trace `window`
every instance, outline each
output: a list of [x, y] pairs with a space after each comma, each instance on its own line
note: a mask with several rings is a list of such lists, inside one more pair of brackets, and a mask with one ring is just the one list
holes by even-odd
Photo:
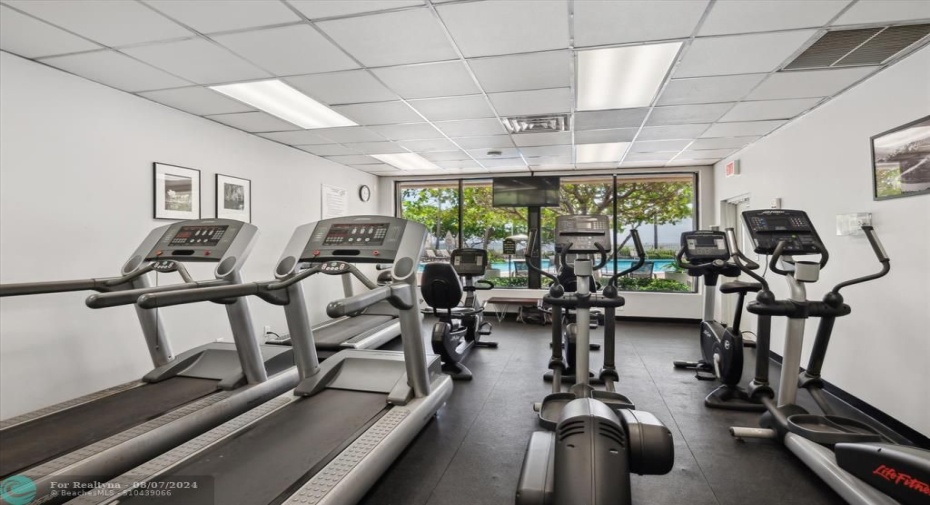
[[[560, 215], [607, 215], [614, 230], [611, 262], [599, 273], [602, 278], [630, 267], [635, 260], [628, 230], [638, 229], [647, 254], [644, 267], [620, 279], [620, 289], [630, 291], [695, 292], [696, 286], [692, 278], [675, 267], [674, 260], [681, 232], [694, 229], [696, 175], [689, 173], [676, 174], [568, 176], [561, 177], [560, 206], [540, 209], [541, 266], [554, 274], [558, 269], [554, 244], [556, 217]], [[493, 208], [492, 203], [492, 183], [490, 179], [398, 183], [398, 216], [425, 224], [431, 233], [423, 261], [442, 261], [448, 258], [448, 251], [459, 246], [486, 248], [492, 261], [487, 277], [496, 277], [495, 282], [498, 287], [523, 288], [528, 287], [528, 274], [524, 258], [529, 229], [528, 209], [524, 208]], [[516, 255], [503, 255], [503, 243], [507, 238], [516, 241]]]

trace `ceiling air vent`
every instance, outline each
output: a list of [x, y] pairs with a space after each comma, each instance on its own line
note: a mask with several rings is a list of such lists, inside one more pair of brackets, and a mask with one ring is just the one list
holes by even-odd
[[514, 134], [525, 133], [561, 132], [569, 130], [569, 121], [568, 114], [561, 114], [559, 115], [544, 115], [503, 118], [502, 123], [509, 132]]
[[816, 69], [866, 65], [879, 65], [930, 34], [930, 24], [912, 25], [829, 31], [794, 60], [784, 67], [784, 70]]

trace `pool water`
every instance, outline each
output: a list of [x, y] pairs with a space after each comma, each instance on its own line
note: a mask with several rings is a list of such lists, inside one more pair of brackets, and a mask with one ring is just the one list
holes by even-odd
[[[490, 264], [490, 267], [501, 272], [512, 272], [516, 273], [526, 271], [526, 266], [524, 261], [511, 261], [507, 262], [495, 262]], [[650, 261], [654, 264], [653, 273], [662, 272], [665, 265], [674, 263], [674, 259], [655, 259]], [[619, 270], [624, 270], [629, 268], [634, 264], [634, 260], [623, 259], [618, 261], [617, 265]], [[546, 270], [550, 269], [550, 260], [544, 259], [542, 262], [542, 268]], [[609, 262], [602, 271], [607, 272], [612, 271], [612, 262]], [[423, 266], [421, 263], [419, 270], [423, 271]]]

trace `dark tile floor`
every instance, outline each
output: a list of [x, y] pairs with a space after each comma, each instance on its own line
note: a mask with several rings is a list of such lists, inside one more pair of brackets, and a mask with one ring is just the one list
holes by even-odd
[[[729, 436], [728, 426], [756, 426], [757, 414], [713, 410], [703, 407], [703, 398], [716, 384], [694, 380], [692, 372], [673, 370], [672, 359], [693, 359], [699, 355], [695, 325], [618, 322], [617, 361], [621, 376], [617, 391], [627, 395], [640, 410], [650, 411], [664, 422], [674, 435], [676, 456], [674, 470], [665, 476], [632, 476], [634, 503], [655, 505], [840, 504], [844, 502], [782, 446], [767, 440], [736, 441]], [[366, 497], [365, 505], [476, 505], [512, 504], [526, 445], [531, 433], [538, 429], [532, 405], [550, 391], [542, 376], [548, 361], [550, 327], [532, 326], [509, 321], [496, 323], [491, 339], [501, 343], [498, 349], [475, 349], [465, 362], [475, 375], [472, 382], [456, 382], [450, 400]], [[592, 353], [592, 369], [601, 368], [603, 351]], [[602, 330], [596, 330], [591, 339], [602, 341]], [[771, 377], [777, 378], [778, 366], [774, 366]], [[754, 363], [754, 355], [747, 355], [748, 364]]]

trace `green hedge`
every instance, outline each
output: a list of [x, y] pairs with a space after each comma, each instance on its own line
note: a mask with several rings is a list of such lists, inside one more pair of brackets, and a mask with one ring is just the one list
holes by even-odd
[[[618, 285], [620, 290], [631, 291], [654, 291], [677, 292], [691, 292], [690, 288], [686, 284], [670, 279], [659, 279], [633, 278], [625, 277], [619, 279]], [[528, 278], [524, 276], [514, 276], [516, 277], [488, 279], [495, 284], [495, 288], [526, 288], [528, 285]], [[552, 282], [544, 278], [543, 281], [543, 287], [548, 287]]]

